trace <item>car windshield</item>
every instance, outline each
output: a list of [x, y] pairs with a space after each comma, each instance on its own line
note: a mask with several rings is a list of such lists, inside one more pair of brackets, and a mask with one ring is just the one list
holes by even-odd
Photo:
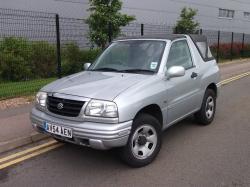
[[165, 48], [166, 42], [162, 41], [152, 40], [129, 40], [125, 41], [118, 41], [113, 43], [109, 46], [89, 69], [91, 71], [108, 71], [115, 72], [136, 73], [150, 73], [152, 74], [157, 72], [162, 58], [163, 53]]

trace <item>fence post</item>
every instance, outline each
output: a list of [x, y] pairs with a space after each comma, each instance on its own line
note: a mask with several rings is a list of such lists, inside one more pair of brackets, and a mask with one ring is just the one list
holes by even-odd
[[112, 41], [112, 34], [113, 36], [112, 29], [112, 25], [109, 21], [108, 27], [108, 31], [109, 43], [113, 42]]
[[243, 33], [242, 42], [242, 49], [241, 50], [242, 54], [241, 52], [241, 57], [245, 56], [244, 55], [244, 49], [245, 37], [245, 33]]
[[218, 31], [218, 35], [217, 46], [217, 60], [216, 58], [218, 64], [219, 62], [219, 55], [220, 41], [220, 31]]
[[233, 59], [233, 50], [234, 36], [234, 32], [232, 32], [231, 41], [231, 62]]
[[144, 34], [144, 24], [141, 24], [141, 36], [145, 35]]
[[55, 15], [56, 25], [56, 36], [57, 52], [57, 74], [58, 78], [61, 78], [61, 53], [60, 38], [60, 30], [59, 19], [59, 15], [57, 14]]

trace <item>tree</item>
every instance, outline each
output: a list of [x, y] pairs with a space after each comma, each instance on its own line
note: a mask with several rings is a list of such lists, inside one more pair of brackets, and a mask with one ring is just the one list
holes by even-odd
[[120, 11], [122, 7], [122, 2], [119, 0], [90, 0], [90, 6], [89, 11], [91, 12], [90, 15], [86, 21], [86, 22], [89, 26], [90, 32], [89, 30], [89, 35], [90, 41], [103, 49], [104, 49], [109, 40], [109, 29], [112, 29], [112, 36], [113, 38], [118, 37], [121, 31], [120, 28], [121, 26], [125, 26], [135, 19], [135, 17], [124, 14], [123, 15]]
[[177, 34], [193, 34], [198, 30], [199, 24], [199, 23], [194, 20], [194, 16], [198, 15], [197, 14], [197, 10], [191, 9], [193, 8], [188, 8], [184, 7], [181, 12], [180, 17], [180, 18], [177, 22], [176, 27], [175, 25], [174, 32]]

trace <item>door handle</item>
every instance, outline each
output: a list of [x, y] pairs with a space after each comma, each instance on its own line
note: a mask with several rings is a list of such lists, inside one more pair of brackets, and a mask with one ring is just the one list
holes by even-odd
[[191, 77], [192, 79], [197, 77], [199, 75], [197, 73], [193, 72], [191, 75]]

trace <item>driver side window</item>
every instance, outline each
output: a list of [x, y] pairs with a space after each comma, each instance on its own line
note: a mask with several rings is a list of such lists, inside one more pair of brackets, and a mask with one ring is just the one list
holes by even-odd
[[186, 40], [181, 40], [173, 43], [170, 49], [170, 50], [166, 66], [167, 66], [167, 70], [168, 69], [173, 66], [181, 66], [185, 68], [186, 69], [188, 69], [194, 66], [193, 65], [191, 54], [189, 48], [189, 47]]

